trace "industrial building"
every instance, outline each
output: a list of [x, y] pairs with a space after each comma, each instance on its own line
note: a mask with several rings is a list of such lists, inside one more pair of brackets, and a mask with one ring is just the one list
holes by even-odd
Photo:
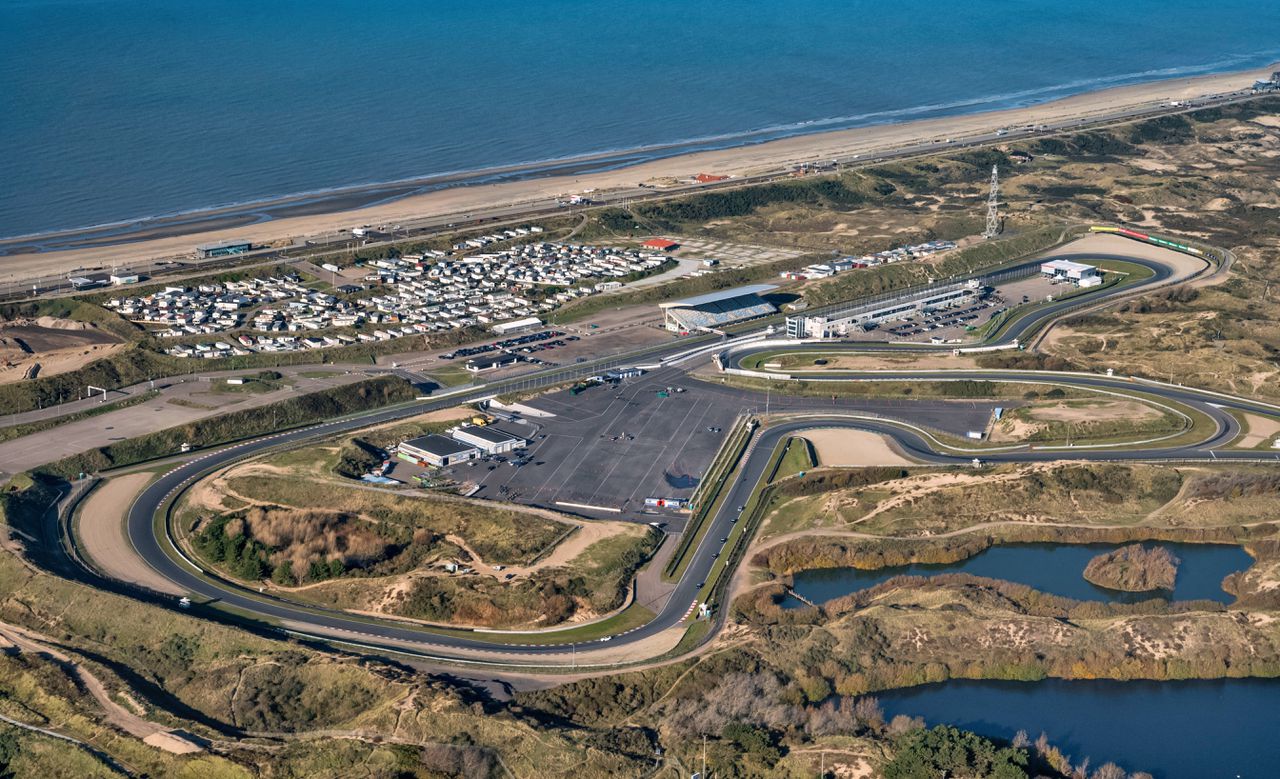
[[1040, 268], [1043, 275], [1049, 278], [1072, 281], [1082, 287], [1088, 287], [1100, 285], [1102, 281], [1098, 267], [1066, 260], [1052, 260], [1041, 264]]
[[75, 291], [81, 291], [106, 286], [110, 283], [110, 278], [108, 274], [102, 273], [94, 273], [81, 276], [73, 276], [68, 279]]
[[467, 361], [464, 366], [466, 370], [475, 373], [496, 369], [517, 363], [519, 359], [518, 355], [501, 352], [496, 354], [486, 355], [474, 358]]
[[535, 317], [528, 317], [493, 325], [491, 329], [495, 334], [502, 335], [506, 335], [531, 329], [541, 327], [542, 321]]
[[468, 425], [459, 428], [451, 433], [454, 440], [474, 447], [487, 455], [502, 454], [525, 446], [528, 442], [520, 437], [496, 428], [472, 425]]
[[787, 317], [786, 323], [787, 337], [792, 339], [841, 337], [853, 332], [864, 332], [884, 322], [902, 319], [917, 313], [929, 312], [951, 308], [983, 298], [989, 290], [975, 280], [961, 284], [951, 285], [915, 294], [819, 315]]
[[476, 446], [441, 434], [433, 434], [404, 441], [399, 446], [397, 455], [400, 459], [423, 465], [441, 467], [478, 458], [481, 452]]
[[233, 239], [200, 245], [196, 247], [199, 258], [208, 258], [242, 254], [252, 250], [252, 242], [238, 239]]
[[765, 293], [775, 290], [777, 286], [761, 284], [741, 287], [659, 304], [664, 313], [664, 323], [667, 330], [675, 332], [705, 331], [736, 322], [776, 313], [776, 307], [759, 296]]

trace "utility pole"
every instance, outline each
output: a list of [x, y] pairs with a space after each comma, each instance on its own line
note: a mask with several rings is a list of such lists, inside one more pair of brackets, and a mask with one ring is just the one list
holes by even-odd
[[998, 165], [993, 165], [987, 205], [986, 227], [983, 233], [983, 238], [990, 239], [998, 235], [1000, 231], [1000, 222], [998, 212], [999, 185], [998, 176]]

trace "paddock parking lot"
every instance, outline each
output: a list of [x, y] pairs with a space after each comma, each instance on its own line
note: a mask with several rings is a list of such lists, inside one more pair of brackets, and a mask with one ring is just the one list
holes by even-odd
[[1042, 303], [1051, 297], [1056, 298], [1074, 291], [1074, 285], [1066, 282], [1054, 282], [1040, 275], [1025, 278], [1000, 284], [982, 301], [939, 310], [928, 314], [918, 313], [900, 320], [888, 321], [871, 331], [851, 336], [854, 340], [927, 343], [933, 339], [948, 340], [972, 340], [971, 328], [978, 329], [1002, 312], [1032, 303]]
[[[527, 404], [556, 416], [529, 420], [523, 425], [502, 425], [531, 439], [527, 464], [515, 468], [509, 460], [490, 470], [487, 464], [457, 468], [460, 479], [476, 468], [486, 468], [479, 476], [480, 497], [510, 500], [605, 516], [621, 511], [629, 518], [652, 517], [642, 512], [645, 497], [688, 498], [718, 448], [725, 429], [731, 425], [738, 411], [704, 391], [674, 384], [668, 393], [664, 377], [676, 374], [664, 371], [610, 385], [592, 387], [575, 396], [565, 389]], [[564, 507], [563, 503], [580, 504], [576, 507]]]
[[[564, 389], [525, 403], [556, 416], [499, 422], [499, 427], [531, 440], [523, 465], [512, 465], [513, 455], [454, 466], [444, 473], [461, 482], [478, 483], [477, 497], [536, 505], [591, 516], [669, 523], [674, 531], [683, 525], [683, 515], [645, 510], [645, 497], [689, 499], [740, 412], [764, 412], [766, 396], [709, 382], [693, 380], [672, 369], [664, 369], [616, 384], [592, 387], [575, 396]], [[997, 404], [992, 402], [877, 399], [775, 398], [768, 399], [771, 412], [816, 411], [869, 412], [959, 434], [984, 428]]]

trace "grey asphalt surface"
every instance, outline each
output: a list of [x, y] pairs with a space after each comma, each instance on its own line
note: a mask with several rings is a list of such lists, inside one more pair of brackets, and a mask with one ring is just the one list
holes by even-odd
[[[525, 403], [556, 416], [529, 420], [530, 424], [509, 428], [533, 440], [527, 450], [534, 461], [521, 467], [458, 466], [451, 470], [459, 480], [474, 479], [482, 486], [476, 497], [508, 500], [591, 516], [648, 521], [659, 519], [643, 508], [646, 497], [687, 499], [691, 497], [722, 441], [725, 432], [743, 410], [824, 413], [835, 411], [882, 415], [956, 435], [985, 428], [995, 406], [1009, 407], [1017, 403], [972, 401], [916, 401], [880, 398], [805, 398], [764, 395], [691, 378], [678, 368], [664, 368], [613, 386], [592, 387], [575, 396], [563, 389]], [[683, 526], [683, 515], [662, 514], [672, 530]], [[670, 386], [668, 397], [658, 396]]]
[[[209, 452], [170, 471], [148, 487], [129, 510], [126, 531], [140, 556], [161, 574], [192, 594], [196, 614], [205, 613], [201, 602], [216, 602], [267, 620], [295, 625], [302, 635], [359, 642], [370, 651], [405, 652], [404, 641], [429, 657], [448, 657], [453, 649], [497, 651], [513, 659], [594, 647], [597, 642], [534, 646], [514, 646], [493, 641], [480, 632], [441, 634], [387, 620], [358, 620], [337, 611], [308, 607], [261, 595], [227, 581], [207, 581], [167, 555], [173, 544], [167, 534], [156, 534], [155, 517], [165, 501], [211, 470], [280, 445], [348, 431], [464, 402], [496, 391], [489, 387], [469, 394], [393, 408], [284, 433]], [[719, 544], [762, 474], [776, 444], [791, 434], [816, 427], [839, 427], [871, 431], [891, 437], [903, 452], [928, 464], [966, 464], [973, 456], [937, 452], [923, 435], [883, 419], [851, 419], [840, 414], [871, 410], [854, 408], [852, 401], [833, 410], [824, 399], [775, 398], [685, 378], [679, 384], [690, 389], [690, 405], [698, 393], [716, 394], [733, 413], [745, 408], [812, 411], [821, 416], [782, 423], [759, 432], [753, 451], [692, 558], [688, 570], [657, 617], [644, 626], [612, 638], [612, 646], [639, 641], [682, 623], [721, 549]], [[1215, 451], [1236, 436], [1239, 426], [1225, 409], [1275, 414], [1275, 407], [1245, 399], [1214, 395], [1188, 388], [1133, 381], [1124, 378], [1066, 374], [1030, 374], [1071, 386], [1108, 390], [1138, 390], [1190, 405], [1213, 419], [1218, 429], [1206, 440], [1194, 444], [1118, 450], [1075, 448], [1063, 450], [1024, 449], [982, 454], [984, 462], [1020, 462], [1070, 459], [1086, 461], [1280, 460], [1280, 454], [1250, 451]], [[969, 426], [978, 413], [985, 419], [990, 410], [975, 403], [960, 409], [928, 403], [888, 400], [883, 407], [898, 416], [932, 415], [933, 423]], [[948, 378], [1026, 382], [1030, 376], [1025, 372], [949, 371]], [[908, 381], [936, 379], [920, 372], [876, 372], [875, 377]], [[632, 355], [633, 364], [671, 350], [669, 344]], [[1061, 312], [1048, 305], [1034, 318], [1039, 323]], [[669, 368], [653, 372], [651, 381], [665, 381], [665, 370], [680, 374], [683, 369]], [[547, 381], [576, 372], [571, 369], [550, 374]], [[575, 423], [590, 426], [593, 420], [588, 415]], [[624, 424], [621, 412], [612, 423]]]
[[[452, 648], [499, 650], [514, 657], [558, 653], [573, 645], [582, 650], [596, 642], [537, 646], [513, 646], [486, 639], [481, 632], [466, 636], [445, 635], [386, 621], [360, 621], [335, 611], [306, 607], [273, 598], [266, 598], [230, 583], [206, 581], [166, 555], [167, 536], [157, 536], [152, 520], [163, 501], [206, 472], [273, 446], [354, 429], [407, 415], [404, 409], [388, 409], [371, 415], [294, 431], [220, 450], [165, 474], [139, 497], [128, 516], [127, 533], [141, 556], [159, 572], [191, 593], [192, 599], [214, 601], [267, 618], [307, 626], [307, 632], [323, 637], [346, 636], [376, 648], [380, 640], [413, 642], [424, 652], [447, 652]], [[686, 573], [659, 615], [647, 625], [615, 638], [615, 642], [636, 642], [681, 623], [720, 551], [718, 537], [727, 536], [738, 506], [744, 504], [763, 472], [774, 446], [788, 435], [818, 426], [866, 430], [890, 436], [903, 452], [923, 462], [937, 464], [967, 464], [973, 456], [938, 453], [921, 434], [896, 426], [889, 420], [851, 419], [834, 414], [772, 426], [760, 434], [752, 454], [719, 513], [714, 518]], [[1207, 440], [1197, 444], [1124, 450], [1028, 450], [983, 454], [982, 460], [987, 463], [1068, 460], [1094, 461], [1235, 460], [1280, 459], [1280, 454], [1245, 451], [1214, 451], [1237, 435], [1238, 425], [1224, 408], [1272, 414], [1275, 409], [1252, 401], [1211, 396], [1190, 389], [1141, 384], [1142, 391], [1189, 404], [1217, 421], [1218, 431]], [[1054, 375], [1053, 380], [1074, 386], [1102, 389], [1133, 389], [1136, 385], [1122, 378]], [[1025, 375], [958, 372], [955, 378], [1026, 381]], [[412, 413], [453, 404], [452, 400], [417, 406]], [[910, 381], [920, 374], [904, 371], [899, 378]], [[388, 651], [402, 651], [397, 645], [387, 645]]]

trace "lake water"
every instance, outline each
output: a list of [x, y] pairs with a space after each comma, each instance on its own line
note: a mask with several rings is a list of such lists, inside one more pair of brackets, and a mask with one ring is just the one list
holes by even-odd
[[[819, 603], [875, 585], [899, 575], [928, 576], [944, 573], [963, 573], [1021, 583], [1045, 592], [1080, 600], [1135, 602], [1157, 597], [1179, 600], [1209, 599], [1228, 604], [1235, 599], [1221, 589], [1221, 582], [1226, 575], [1249, 568], [1253, 559], [1238, 545], [1170, 544], [1158, 544], [1168, 548], [1181, 560], [1173, 592], [1134, 593], [1112, 590], [1094, 585], [1082, 577], [1085, 567], [1094, 556], [1118, 547], [1112, 544], [1013, 544], [996, 546], [960, 562], [943, 565], [916, 565], [867, 571], [850, 568], [818, 569], [795, 574], [793, 589], [808, 600]], [[787, 596], [782, 605], [789, 608], [804, 605], [794, 597]]]
[[1280, 774], [1280, 740], [1274, 737], [1280, 722], [1280, 680], [1235, 680], [1170, 682], [1046, 681], [1032, 683], [955, 681], [877, 695], [888, 716], [903, 714], [925, 717], [930, 725], [944, 723], [1009, 740], [1022, 728], [1034, 740], [1042, 731], [1077, 764], [1089, 756], [1094, 768], [1110, 759], [1130, 771], [1146, 770], [1160, 779], [1262, 779]]
[[4, 0], [0, 16], [0, 237], [76, 227], [345, 186], [662, 144], [707, 148], [820, 130], [1026, 104], [1110, 85], [1266, 65], [1280, 58], [1280, 4], [1247, 0], [1133, 0], [1121, 4], [1095, 0], [974, 0], [970, 3], [773, 0], [651, 0], [452, 3], [399, 0]]

